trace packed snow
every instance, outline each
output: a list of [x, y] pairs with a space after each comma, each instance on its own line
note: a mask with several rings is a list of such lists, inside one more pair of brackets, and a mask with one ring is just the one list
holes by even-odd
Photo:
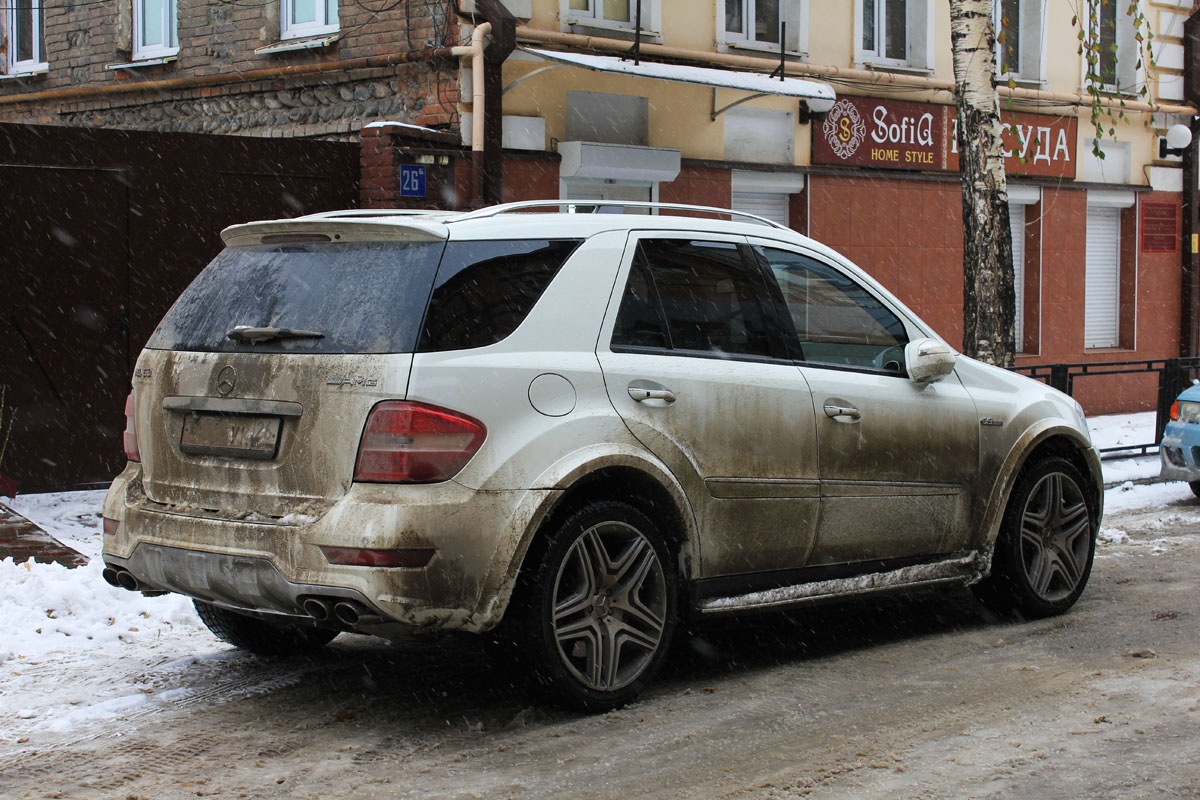
[[[202, 626], [187, 599], [174, 595], [151, 598], [111, 587], [101, 578], [101, 491], [22, 495], [3, 502], [91, 560], [86, 566], [72, 570], [59, 565], [0, 560], [0, 619], [0, 716], [8, 721], [0, 729], [0, 745], [19, 745], [42, 731], [85, 732], [89, 723], [174, 701], [191, 691], [179, 676], [207, 662], [219, 662], [233, 655]], [[1141, 483], [1157, 477], [1160, 464], [1157, 456], [1105, 462], [1106, 513], [1193, 503], [1192, 493], [1185, 483]], [[1147, 442], [1153, 435], [1154, 413], [1101, 418], [1091, 421], [1093, 439], [1100, 448]], [[1101, 548], [1126, 541], [1124, 532], [1105, 525], [1100, 534]]]

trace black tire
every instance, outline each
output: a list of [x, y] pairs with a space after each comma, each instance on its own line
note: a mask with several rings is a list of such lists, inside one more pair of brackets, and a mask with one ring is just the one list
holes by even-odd
[[525, 652], [537, 680], [564, 706], [594, 712], [608, 711], [629, 703], [642, 692], [661, 667], [674, 633], [677, 613], [677, 583], [666, 544], [652, 521], [636, 508], [618, 501], [599, 501], [572, 514], [553, 531], [540, 559], [523, 577], [518, 621], [526, 645]]
[[1099, 524], [1084, 487], [1088, 484], [1075, 466], [1061, 458], [1049, 458], [1030, 465], [1020, 477], [1009, 499], [995, 548], [990, 577], [976, 587], [978, 596], [994, 610], [1034, 618], [1048, 617], [1065, 612], [1076, 602], [1086, 585], [1092, 567]]
[[274, 622], [252, 617], [222, 608], [200, 600], [194, 600], [194, 607], [201, 620], [217, 638], [236, 647], [259, 655], [280, 656], [311, 652], [320, 649], [337, 635], [337, 631], [320, 628], [302, 623]]
[[1200, 481], [1190, 481], [1188, 484], [1193, 494], [1198, 498], [1200, 498]]

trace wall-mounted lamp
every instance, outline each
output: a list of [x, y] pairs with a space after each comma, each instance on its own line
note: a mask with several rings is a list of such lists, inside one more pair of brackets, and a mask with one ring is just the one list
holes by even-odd
[[800, 100], [799, 104], [798, 119], [798, 124], [809, 124], [815, 120], [820, 119], [833, 108], [836, 101], [834, 99], [822, 98], [807, 98]]
[[1165, 137], [1160, 137], [1158, 141], [1158, 158], [1162, 160], [1172, 156], [1183, 156], [1192, 141], [1192, 134], [1188, 125], [1177, 124], [1168, 129]]

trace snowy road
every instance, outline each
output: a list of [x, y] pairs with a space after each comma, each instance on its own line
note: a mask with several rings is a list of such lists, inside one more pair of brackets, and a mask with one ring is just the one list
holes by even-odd
[[[511, 668], [471, 640], [454, 639], [398, 645], [343, 634], [320, 660], [266, 660], [241, 654], [214, 641], [177, 597], [147, 599], [103, 585], [96, 561], [81, 570], [0, 562], [0, 606], [6, 618], [0, 643], [0, 784], [12, 798], [288, 798], [656, 797], [661, 798], [922, 797], [1196, 797], [1200, 790], [1200, 509], [1184, 484], [1112, 489], [1093, 580], [1076, 610], [1056, 620], [1013, 624], [986, 618], [965, 594], [945, 594], [773, 617], [702, 631], [681, 647], [645, 700], [621, 712], [580, 718], [544, 707], [520, 689]], [[93, 556], [98, 494], [63, 496], [40, 523]]]

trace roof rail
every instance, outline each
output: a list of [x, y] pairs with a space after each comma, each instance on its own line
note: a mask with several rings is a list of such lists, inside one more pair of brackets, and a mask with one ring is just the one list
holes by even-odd
[[455, 217], [454, 222], [493, 217], [503, 214], [550, 208], [558, 208], [568, 213], [607, 213], [608, 209], [638, 208], [659, 211], [677, 212], [681, 215], [688, 213], [704, 213], [743, 219], [754, 223], [785, 230], [792, 230], [777, 222], [755, 214], [724, 208], [682, 204], [633, 201], [544, 200], [534, 200], [507, 203], [484, 208]]
[[408, 216], [453, 215], [460, 212], [435, 210], [407, 209], [345, 209], [314, 213], [295, 218], [301, 220], [320, 220], [370, 218]]

